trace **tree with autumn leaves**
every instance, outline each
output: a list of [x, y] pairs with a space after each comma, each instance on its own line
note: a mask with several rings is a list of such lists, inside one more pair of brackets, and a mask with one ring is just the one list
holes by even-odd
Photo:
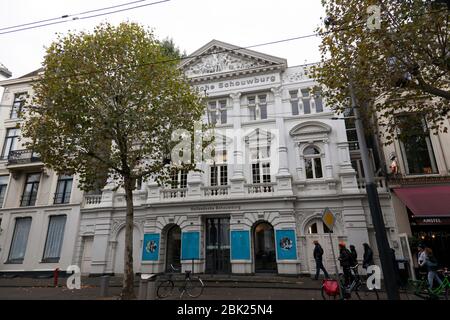
[[[359, 106], [368, 128], [372, 117], [377, 116], [380, 128], [387, 141], [392, 141], [400, 131], [404, 133], [409, 127], [404, 121], [408, 118], [414, 123], [418, 123], [411, 115], [425, 117], [433, 130], [446, 132], [445, 119], [450, 118], [450, 46], [449, 7], [442, 1], [418, 0], [404, 0], [400, 1], [384, 0], [321, 0], [327, 15], [318, 31], [322, 38], [320, 48], [322, 56], [322, 63], [313, 70], [314, 77], [324, 86], [324, 94], [328, 100], [328, 104], [339, 111], [343, 111], [349, 107], [349, 83], [352, 82]], [[399, 114], [407, 114], [411, 117], [398, 117]]]
[[[44, 163], [59, 173], [77, 174], [80, 178], [80, 187], [85, 191], [104, 186], [106, 178], [125, 190], [126, 208], [124, 277], [122, 299], [134, 298], [133, 243], [133, 193], [138, 179], [153, 179], [161, 184], [167, 181], [175, 167], [167, 162], [167, 156], [178, 142], [172, 135], [174, 131], [194, 132], [194, 122], [200, 119], [204, 109], [202, 99], [192, 88], [178, 66], [177, 55], [178, 49], [174, 48], [171, 40], [157, 41], [152, 32], [135, 23], [123, 23], [117, 26], [102, 24], [91, 33], [83, 32], [60, 36], [47, 49], [43, 64], [43, 71], [34, 85], [34, 96], [31, 104], [27, 109], [26, 120], [23, 127], [23, 134], [27, 141], [27, 147], [39, 153]], [[195, 169], [192, 163], [179, 163], [176, 169]]]

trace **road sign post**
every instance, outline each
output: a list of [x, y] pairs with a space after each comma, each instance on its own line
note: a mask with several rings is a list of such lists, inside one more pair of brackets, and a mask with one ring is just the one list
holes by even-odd
[[[325, 208], [323, 213], [322, 218], [323, 223], [327, 226], [330, 231], [333, 231], [333, 229], [335, 222], [335, 217], [332, 211], [327, 207], [328, 208]], [[340, 298], [343, 299], [343, 288], [341, 285], [339, 277], [339, 271], [338, 269], [336, 256], [334, 250], [334, 246], [331, 234], [331, 232], [328, 232], [329, 236], [331, 248], [333, 256], [333, 260], [335, 264], [335, 270], [336, 276], [339, 286], [339, 288]]]

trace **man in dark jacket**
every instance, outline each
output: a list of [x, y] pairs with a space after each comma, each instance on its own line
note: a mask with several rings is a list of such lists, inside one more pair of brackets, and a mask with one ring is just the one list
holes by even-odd
[[340, 264], [343, 270], [345, 281], [345, 286], [349, 286], [353, 278], [350, 267], [351, 268], [353, 265], [353, 259], [351, 253], [346, 247], [344, 243], [340, 243], [339, 246], [340, 253], [339, 258]]
[[317, 280], [318, 280], [319, 274], [321, 269], [322, 270], [325, 276], [325, 278], [329, 278], [329, 276], [325, 268], [324, 267], [322, 260], [323, 253], [324, 253], [323, 249], [319, 243], [318, 241], [314, 241], [315, 248], [314, 249], [313, 254], [316, 264], [316, 274], [314, 279]]
[[374, 265], [373, 254], [373, 252], [369, 245], [367, 243], [363, 243], [364, 250], [363, 259], [363, 268], [367, 269], [369, 266]]

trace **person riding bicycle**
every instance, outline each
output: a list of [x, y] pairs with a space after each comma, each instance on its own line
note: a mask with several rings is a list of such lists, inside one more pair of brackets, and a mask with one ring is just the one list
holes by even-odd
[[429, 287], [430, 291], [433, 287], [433, 283], [435, 279], [440, 284], [438, 285], [442, 284], [442, 281], [437, 274], [438, 267], [438, 263], [436, 259], [433, 254], [432, 249], [427, 247], [424, 251], [425, 253], [425, 260], [423, 264], [427, 269], [427, 275]]
[[345, 243], [341, 242], [339, 245], [340, 254], [338, 259], [343, 270], [345, 282], [345, 286], [349, 286], [353, 279], [353, 275], [352, 274], [351, 269], [355, 264], [350, 251], [346, 248]]

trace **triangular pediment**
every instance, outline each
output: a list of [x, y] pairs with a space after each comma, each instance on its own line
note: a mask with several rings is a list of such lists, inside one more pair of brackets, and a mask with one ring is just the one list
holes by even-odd
[[251, 73], [270, 70], [283, 69], [287, 68], [287, 63], [285, 59], [280, 58], [268, 55], [251, 50], [245, 49], [229, 44], [214, 40], [190, 55], [191, 58], [185, 60], [181, 65], [181, 67], [189, 78], [208, 78], [223, 77], [229, 75], [233, 75]]

